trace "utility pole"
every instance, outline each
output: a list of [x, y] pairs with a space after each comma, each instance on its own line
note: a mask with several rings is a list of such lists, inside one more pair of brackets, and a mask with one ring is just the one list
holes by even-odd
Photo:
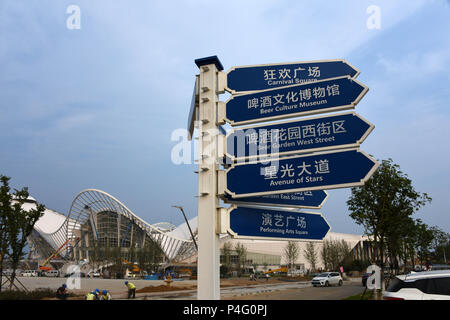
[[200, 70], [199, 79], [199, 118], [198, 116], [199, 152], [198, 189], [198, 267], [197, 296], [199, 300], [220, 300], [220, 276], [219, 267], [220, 265], [219, 236], [216, 230], [217, 216], [217, 209], [219, 206], [219, 201], [217, 196], [218, 186], [218, 147], [217, 103], [219, 102], [218, 95], [218, 72], [224, 69], [217, 56], [213, 56], [194, 60]]

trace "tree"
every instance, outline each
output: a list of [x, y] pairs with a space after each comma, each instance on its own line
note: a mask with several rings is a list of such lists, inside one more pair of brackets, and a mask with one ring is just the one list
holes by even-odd
[[431, 229], [418, 218], [416, 221], [416, 236], [415, 247], [420, 264], [424, 264], [431, 259], [431, 247], [433, 240], [433, 233]]
[[137, 262], [141, 270], [142, 271], [146, 271], [147, 273], [151, 273], [155, 271], [158, 265], [163, 259], [163, 253], [157, 244], [150, 239], [145, 242], [145, 246], [136, 250], [136, 256]]
[[225, 242], [222, 247], [221, 249], [222, 261], [222, 268], [221, 266], [222, 273], [226, 275], [227, 274], [231, 271], [231, 262], [232, 248], [232, 244], [229, 242]]
[[9, 244], [8, 229], [8, 221], [9, 215], [8, 213], [10, 210], [12, 202], [12, 196], [9, 192], [10, 190], [9, 186], [9, 182], [10, 178], [4, 176], [0, 176], [0, 180], [2, 184], [0, 188], [0, 291], [1, 291], [4, 260], [8, 253]]
[[312, 271], [313, 273], [316, 269], [316, 266], [318, 261], [317, 252], [315, 247], [314, 242], [308, 242], [304, 251], [304, 256], [311, 266]]
[[339, 241], [337, 240], [324, 240], [322, 249], [321, 254], [322, 259], [326, 270], [331, 271], [335, 271], [339, 270], [339, 266], [343, 263], [344, 259], [349, 255], [350, 249], [348, 243], [344, 240]]
[[238, 272], [240, 277], [242, 273], [242, 269], [245, 267], [247, 256], [247, 250], [243, 244], [239, 243], [237, 243], [235, 247], [235, 251], [237, 256], [238, 268]]
[[288, 268], [291, 269], [292, 269], [295, 264], [295, 263], [299, 256], [300, 251], [296, 241], [289, 241], [288, 242], [285, 248], [284, 249], [284, 255], [288, 263]]
[[351, 188], [351, 195], [347, 203], [349, 210], [351, 211], [350, 216], [358, 224], [363, 226], [366, 234], [371, 237], [374, 241], [375, 256], [377, 264], [383, 269], [385, 262], [385, 249], [387, 246], [394, 250], [399, 247], [399, 240], [398, 233], [402, 226], [407, 222], [411, 215], [428, 202], [431, 202], [431, 198], [425, 193], [420, 193], [415, 190], [412, 185], [412, 181], [400, 169], [399, 165], [393, 163], [392, 159], [383, 160], [378, 169], [366, 183], [362, 187]]
[[[12, 288], [20, 259], [22, 259], [24, 255], [23, 251], [28, 238], [33, 230], [35, 224], [43, 214], [45, 209], [45, 206], [41, 204], [36, 204], [36, 208], [31, 209], [27, 211], [22, 208], [23, 205], [29, 196], [28, 188], [24, 187], [21, 191], [16, 189], [12, 195], [10, 194], [9, 177], [1, 176], [0, 177], [2, 184], [0, 199], [1, 199], [2, 223], [6, 223], [2, 228], [6, 233], [7, 241], [10, 249], [8, 253], [11, 264], [12, 272], [10, 283], [10, 288]], [[2, 264], [3, 262], [4, 253], [2, 249]]]
[[403, 227], [398, 230], [399, 244], [398, 257], [404, 262], [405, 266], [405, 272], [406, 270], [406, 265], [408, 260], [411, 260], [412, 264], [412, 268], [414, 268], [415, 254], [415, 232], [416, 228], [415, 221], [411, 218], [408, 219], [406, 219], [402, 226]]
[[447, 263], [446, 259], [447, 259], [446, 249], [448, 249], [448, 245], [450, 241], [450, 234], [445, 232], [438, 227], [434, 226], [430, 228], [433, 234], [432, 248], [433, 250], [432, 256], [434, 261], [437, 263]]

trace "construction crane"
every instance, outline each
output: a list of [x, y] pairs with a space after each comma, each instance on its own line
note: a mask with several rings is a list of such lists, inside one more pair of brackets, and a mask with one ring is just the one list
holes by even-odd
[[[69, 241], [70, 240], [66, 240], [53, 254], [48, 257], [45, 261], [39, 268], [43, 271], [48, 271], [52, 270], [52, 268], [45, 265], [52, 259], [56, 256], [65, 248]], [[75, 239], [78, 240], [79, 240], [79, 238]]]

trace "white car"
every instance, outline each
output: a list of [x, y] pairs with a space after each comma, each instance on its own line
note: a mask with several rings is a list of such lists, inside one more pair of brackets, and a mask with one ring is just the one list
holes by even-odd
[[387, 290], [383, 292], [383, 300], [450, 300], [450, 270], [440, 270], [436, 271], [412, 272], [405, 275], [399, 275], [392, 279]]
[[100, 274], [97, 270], [96, 272], [92, 272], [90, 275], [90, 277], [100, 277]]
[[335, 285], [342, 286], [343, 282], [343, 280], [339, 272], [325, 272], [319, 274], [315, 277], [312, 280], [312, 284], [314, 287], [319, 286], [326, 286]]
[[26, 277], [36, 277], [38, 276], [38, 272], [34, 270], [26, 270], [21, 273], [21, 276]]
[[43, 274], [48, 277], [58, 277], [60, 276], [60, 272], [57, 270], [47, 270], [49, 271], [45, 271]]

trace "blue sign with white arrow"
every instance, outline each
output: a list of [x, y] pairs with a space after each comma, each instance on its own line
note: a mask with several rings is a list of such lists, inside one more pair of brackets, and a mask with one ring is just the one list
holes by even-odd
[[326, 79], [344, 76], [349, 76], [353, 79], [357, 77], [360, 72], [344, 60], [326, 60], [322, 61], [300, 62], [259, 65], [233, 67], [227, 73], [227, 84], [226, 89], [234, 94], [239, 92], [263, 90], [267, 89], [316, 81]]
[[224, 201], [227, 203], [231, 203], [243, 205], [277, 206], [281, 207], [300, 208], [308, 208], [317, 209], [321, 208], [323, 204], [328, 197], [328, 193], [324, 190], [317, 190], [313, 191], [309, 191], [290, 193], [285, 193], [270, 195], [250, 197], [239, 198], [235, 199], [227, 194], [224, 195]]
[[263, 157], [279, 155], [286, 155], [300, 153], [321, 151], [340, 148], [358, 147], [370, 133], [373, 129], [374, 125], [355, 113], [351, 112], [337, 115], [316, 117], [310, 119], [281, 122], [275, 124], [242, 128], [232, 130], [227, 136], [227, 156], [233, 160], [238, 159]]
[[272, 89], [234, 96], [226, 101], [225, 120], [232, 125], [238, 125], [272, 120], [290, 117], [330, 112], [354, 108], [366, 93], [369, 88], [347, 76], [330, 79], [322, 80], [311, 83], [290, 86]]
[[292, 211], [276, 209], [247, 207], [231, 207], [229, 211], [229, 228], [228, 232], [235, 238], [265, 239], [284, 240], [322, 240], [330, 230], [330, 226], [325, 219], [320, 213], [315, 213]]
[[354, 187], [363, 185], [375, 171], [379, 165], [376, 160], [358, 149], [350, 149], [350, 150], [315, 153], [311, 155], [304, 155], [281, 158], [274, 158], [264, 162], [258, 161], [233, 165], [225, 172], [226, 178], [224, 191], [235, 198], [314, 190]]

